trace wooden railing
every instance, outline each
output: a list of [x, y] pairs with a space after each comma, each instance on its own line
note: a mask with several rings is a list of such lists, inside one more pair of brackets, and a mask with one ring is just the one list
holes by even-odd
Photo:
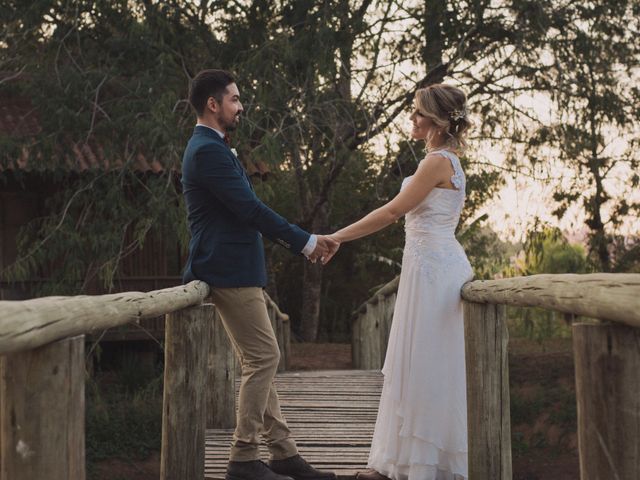
[[[581, 480], [636, 480], [640, 478], [640, 274], [589, 274], [583, 275], [561, 274], [468, 282], [463, 288], [467, 378], [469, 454], [469, 480], [504, 480], [512, 478], [508, 359], [507, 354], [508, 336], [505, 312], [507, 305], [523, 307], [540, 307], [599, 320], [572, 324], [575, 367]], [[379, 346], [388, 339], [397, 281], [386, 286], [355, 313], [353, 338], [354, 364], [362, 368], [381, 368], [385, 350]]]
[[[161, 472], [161, 480], [204, 479], [205, 428], [233, 428], [235, 421], [235, 356], [213, 305], [202, 303], [209, 295], [209, 286], [197, 281], [187, 285], [145, 293], [130, 292], [98, 296], [50, 297], [23, 301], [0, 301], [0, 480], [85, 480], [85, 406], [84, 387], [85, 375], [84, 334], [121, 325], [141, 319], [166, 315]], [[281, 313], [273, 301], [265, 295], [268, 309], [281, 349], [281, 370], [285, 365], [288, 351], [289, 329], [288, 317]]]
[[352, 363], [355, 369], [372, 370], [381, 369], [384, 361], [396, 298], [399, 281], [399, 276], [381, 288], [367, 301], [357, 309], [353, 316], [352, 329]]

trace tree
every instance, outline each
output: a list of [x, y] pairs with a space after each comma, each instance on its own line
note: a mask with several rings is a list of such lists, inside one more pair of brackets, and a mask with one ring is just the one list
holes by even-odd
[[[570, 244], [559, 229], [548, 225], [538, 223], [529, 233], [522, 249], [512, 265], [504, 270], [507, 276], [522, 275], [576, 273], [589, 273], [593, 267], [589, 260], [583, 247], [577, 244]], [[570, 336], [570, 325], [573, 320], [573, 315], [564, 315], [565, 324], [557, 321], [557, 312], [539, 308], [509, 307], [510, 317], [514, 323], [514, 331], [522, 331], [527, 337], [542, 341], [555, 336]]]
[[[590, 253], [602, 271], [609, 271], [617, 269], [614, 259], [615, 236], [622, 223], [638, 216], [640, 209], [640, 200], [630, 194], [640, 185], [637, 122], [640, 116], [637, 106], [640, 99], [640, 91], [636, 85], [640, 51], [637, 39], [640, 32], [640, 5], [637, 1], [617, 0], [605, 2], [550, 2], [541, 4], [545, 21], [550, 26], [543, 49], [552, 56], [547, 69], [536, 81], [537, 87], [550, 93], [557, 110], [550, 125], [542, 125], [531, 139], [529, 151], [535, 154], [552, 146], [553, 153], [571, 173], [564, 184], [558, 186], [553, 198], [559, 203], [555, 213], [560, 219], [571, 205], [579, 203], [586, 215], [585, 222], [590, 231]], [[627, 263], [630, 259], [623, 244], [617, 242], [619, 250], [615, 255]]]
[[[401, 176], [413, 169], [422, 156], [416, 143], [403, 141], [399, 130], [416, 88], [444, 80], [466, 88], [477, 123], [473, 141], [503, 144], [509, 162], [505, 168], [522, 174], [535, 167], [524, 160], [524, 153], [538, 159], [549, 142], [557, 148], [565, 145], [563, 130], [550, 127], [517, 102], [522, 95], [538, 91], [559, 102], [553, 81], [563, 61], [560, 38], [574, 26], [568, 23], [572, 11], [590, 12], [571, 2], [473, 2], [337, 0], [313, 1], [220, 0], [186, 1], [80, 1], [42, 0], [31, 5], [15, 1], [0, 6], [0, 18], [6, 26], [0, 41], [0, 68], [26, 81], [0, 83], [1, 87], [30, 97], [41, 115], [43, 132], [33, 139], [0, 139], [10, 161], [28, 144], [33, 158], [43, 168], [56, 165], [69, 144], [101, 146], [107, 158], [121, 158], [126, 167], [117, 173], [76, 178], [51, 208], [49, 218], [32, 227], [24, 237], [22, 274], [40, 267], [50, 254], [74, 255], [74, 262], [60, 261], [59, 279], [77, 290], [94, 276], [109, 286], [123, 256], [141, 246], [150, 228], [166, 229], [185, 241], [184, 209], [173, 175], [194, 120], [185, 100], [188, 82], [200, 69], [220, 65], [237, 73], [247, 116], [234, 141], [242, 158], [266, 161], [274, 172], [271, 180], [256, 186], [262, 198], [291, 220], [313, 231], [326, 232], [350, 222], [396, 194]], [[294, 319], [299, 318], [302, 337], [313, 341], [321, 329], [322, 297], [341, 297], [339, 306], [332, 300], [332, 316], [347, 314], [350, 303], [360, 302], [335, 292], [348, 286], [352, 277], [362, 283], [353, 292], [359, 296], [381, 281], [371, 276], [396, 274], [402, 239], [399, 225], [381, 235], [356, 243], [335, 259], [330, 270], [306, 263], [268, 246], [274, 287]], [[496, 191], [502, 174], [472, 152], [463, 160], [468, 178], [468, 202], [463, 217], [463, 230], [474, 223], [477, 209]], [[139, 153], [162, 163], [166, 171], [148, 187], [130, 166]], [[76, 240], [99, 237], [105, 230], [111, 233], [79, 250]], [[632, 214], [635, 207], [629, 203], [617, 209], [620, 220]], [[618, 60], [630, 66], [637, 57], [631, 50]], [[135, 241], [127, 245], [122, 227], [128, 223]], [[560, 93], [572, 92], [573, 78]], [[97, 184], [102, 195], [90, 195]], [[138, 199], [132, 191], [145, 190]]]

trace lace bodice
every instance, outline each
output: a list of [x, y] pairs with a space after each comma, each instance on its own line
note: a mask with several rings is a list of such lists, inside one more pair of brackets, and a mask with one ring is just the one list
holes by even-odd
[[[459, 275], [463, 278], [470, 278], [473, 272], [462, 247], [455, 238], [455, 232], [465, 200], [465, 177], [458, 158], [455, 154], [443, 150], [438, 152], [450, 160], [453, 167], [454, 173], [451, 178], [451, 182], [455, 189], [439, 188], [433, 189], [426, 198], [407, 214], [405, 220], [406, 237], [403, 258], [403, 269], [410, 265], [421, 270], [429, 281], [436, 282], [453, 275]], [[403, 187], [412, 180], [410, 176], [403, 180]]]
[[[413, 232], [422, 233], [432, 236], [453, 237], [457, 226], [464, 203], [466, 182], [459, 158], [454, 154], [445, 150], [441, 150], [432, 153], [438, 153], [449, 159], [452, 165], [454, 172], [451, 178], [451, 183], [457, 189], [434, 188], [425, 199], [406, 215], [405, 222], [405, 229], [408, 233]], [[413, 176], [409, 176], [402, 182], [402, 188], [409, 182]]]

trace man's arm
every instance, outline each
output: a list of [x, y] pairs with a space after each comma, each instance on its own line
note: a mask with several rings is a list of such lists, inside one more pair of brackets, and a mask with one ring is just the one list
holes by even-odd
[[202, 147], [196, 152], [195, 157], [198, 180], [214, 195], [242, 222], [252, 226], [258, 230], [269, 239], [296, 253], [301, 253], [304, 248], [310, 240], [310, 234], [288, 221], [261, 202], [250, 187], [245, 177], [235, 166], [235, 161], [222, 145], [209, 144]]

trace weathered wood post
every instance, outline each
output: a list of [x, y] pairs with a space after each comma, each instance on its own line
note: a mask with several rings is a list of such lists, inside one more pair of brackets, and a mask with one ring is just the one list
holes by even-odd
[[288, 363], [289, 343], [290, 339], [289, 332], [285, 332], [285, 328], [288, 328], [289, 324], [285, 325], [288, 321], [288, 316], [287, 316], [281, 312], [276, 304], [265, 291], [264, 294], [268, 315], [270, 319], [273, 331], [277, 341], [280, 353], [280, 360], [277, 371], [282, 372], [287, 370]]
[[512, 480], [509, 384], [508, 363], [508, 334], [506, 322], [506, 309], [504, 305], [487, 304], [464, 301], [464, 316], [467, 386], [469, 462], [469, 479], [474, 480]]
[[278, 314], [277, 307], [271, 302], [267, 302], [267, 310], [278, 346], [280, 353], [280, 360], [278, 366], [277, 372], [281, 372], [285, 371], [286, 357], [284, 346], [284, 337], [282, 329], [282, 318]]
[[352, 362], [355, 369], [380, 370], [384, 363], [396, 300], [400, 277], [398, 276], [378, 290], [373, 296], [356, 310], [352, 317]]
[[284, 350], [284, 354], [285, 358], [283, 364], [286, 371], [290, 368], [291, 356], [291, 327], [289, 315], [285, 315], [283, 319], [283, 328]]
[[204, 479], [206, 411], [207, 365], [210, 338], [209, 330], [212, 314], [210, 305], [199, 305], [181, 310], [166, 316], [163, 414], [162, 429], [161, 480]]
[[206, 428], [211, 429], [230, 429], [235, 427], [236, 413], [235, 393], [236, 363], [235, 354], [228, 336], [223, 326], [221, 318], [214, 305], [210, 304], [205, 304], [208, 319], [206, 327], [208, 332], [209, 340], [207, 363], [207, 381], [205, 389], [206, 401]]
[[0, 357], [0, 480], [46, 479], [51, 480], [85, 480], [85, 457], [84, 336], [76, 336], [33, 349]]
[[591, 324], [579, 323], [573, 325], [573, 342], [575, 362], [580, 468], [582, 480], [602, 480], [606, 479], [635, 480], [640, 478], [640, 328], [610, 324]]
[[352, 329], [351, 350], [352, 364], [354, 369], [362, 369], [361, 361], [362, 353], [361, 354], [363, 340], [361, 330], [361, 324], [363, 316], [359, 314], [354, 314], [352, 321]]

